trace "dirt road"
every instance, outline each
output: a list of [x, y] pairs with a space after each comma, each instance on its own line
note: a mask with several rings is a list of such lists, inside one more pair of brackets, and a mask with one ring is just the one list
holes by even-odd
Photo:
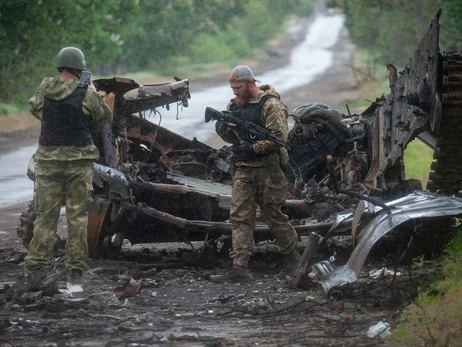
[[[5, 300], [0, 312], [0, 346], [244, 346], [377, 346], [382, 342], [367, 337], [367, 329], [382, 319], [392, 324], [398, 315], [398, 310], [412, 295], [412, 287], [405, 278], [399, 278], [393, 286], [387, 287], [391, 280], [386, 277], [375, 281], [367, 277], [361, 279], [347, 299], [337, 302], [326, 301], [322, 289], [315, 286], [305, 290], [290, 288], [287, 281], [275, 277], [282, 266], [282, 261], [273, 244], [266, 242], [258, 244], [250, 266], [254, 278], [246, 284], [217, 284], [209, 281], [209, 276], [229, 266], [230, 262], [226, 252], [211, 257], [208, 249], [201, 249], [202, 245], [168, 244], [125, 246], [117, 259], [89, 260], [90, 271], [85, 272], [87, 299], [78, 299], [60, 296], [37, 298], [14, 297], [14, 290], [7, 290], [8, 285], [21, 279], [22, 267], [19, 255], [20, 243], [15, 234], [19, 215], [25, 204], [21, 205], [0, 209], [0, 228], [1, 234], [0, 259], [4, 259], [0, 271], [0, 297]], [[348, 101], [356, 98], [355, 83], [350, 69], [346, 67], [352, 57], [344, 53], [351, 50], [344, 33], [334, 48], [336, 65], [317, 80], [282, 97], [291, 109], [311, 101], [322, 102], [341, 110]], [[256, 74], [284, 64], [287, 59], [287, 51], [298, 42], [295, 37], [275, 47], [262, 64], [254, 67]], [[114, 290], [130, 282], [135, 287], [135, 295], [119, 298], [115, 297]], [[210, 79], [193, 83], [199, 88], [211, 85]], [[31, 134], [37, 135], [37, 130], [33, 128]], [[59, 257], [56, 264], [63, 263]], [[300, 250], [305, 245], [302, 239]], [[13, 254], [19, 259], [10, 259]]]

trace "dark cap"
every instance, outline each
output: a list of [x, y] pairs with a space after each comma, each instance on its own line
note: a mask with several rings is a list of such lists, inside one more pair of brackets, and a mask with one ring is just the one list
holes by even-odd
[[242, 82], [252, 80], [252, 79], [258, 82], [261, 82], [254, 78], [255, 77], [251, 68], [245, 65], [237, 65], [231, 72], [229, 77], [229, 81], [232, 82]]

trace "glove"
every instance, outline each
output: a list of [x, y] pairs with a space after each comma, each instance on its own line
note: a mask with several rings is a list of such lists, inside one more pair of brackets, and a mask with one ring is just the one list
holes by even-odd
[[227, 122], [226, 122], [222, 120], [218, 120], [215, 125], [215, 130], [218, 135], [222, 136], [227, 134], [228, 130]]
[[243, 161], [255, 159], [258, 155], [255, 152], [254, 148], [252, 144], [248, 142], [244, 142], [244, 143], [238, 146], [233, 145], [233, 149], [234, 157], [237, 160], [243, 160]]

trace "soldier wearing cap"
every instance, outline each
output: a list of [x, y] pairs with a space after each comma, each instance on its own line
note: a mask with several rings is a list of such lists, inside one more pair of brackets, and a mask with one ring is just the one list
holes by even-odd
[[[91, 129], [102, 126], [111, 118], [112, 113], [92, 83], [82, 84], [79, 79], [86, 66], [85, 58], [80, 49], [73, 47], [65, 47], [58, 53], [56, 67], [60, 75], [56, 77], [48, 77], [44, 79], [29, 102], [31, 113], [42, 122], [38, 146], [34, 156], [35, 172], [34, 198], [36, 214], [33, 237], [30, 243], [28, 255], [25, 259], [31, 287], [40, 282], [40, 278], [48, 275], [51, 265], [51, 258], [56, 238], [57, 225], [61, 206], [66, 205], [67, 233], [65, 268], [69, 270], [71, 282], [81, 283], [83, 279], [82, 271], [87, 269], [88, 248], [87, 243], [87, 225], [92, 193], [93, 162], [99, 158], [98, 150], [92, 140]], [[28, 288], [32, 290], [41, 288]]]
[[[233, 267], [223, 275], [211, 276], [211, 280], [217, 282], [240, 282], [252, 278], [247, 268], [254, 246], [253, 232], [256, 224], [257, 212], [257, 204], [261, 211], [261, 216], [270, 229], [280, 249], [281, 253], [285, 255], [285, 265], [281, 275], [291, 274], [300, 261], [300, 255], [298, 249], [298, 235], [290, 224], [286, 215], [281, 212], [281, 208], [285, 201], [287, 194], [288, 183], [284, 169], [288, 156], [285, 148], [270, 140], [255, 141], [238, 138], [233, 130], [234, 124], [217, 121], [216, 126], [216, 132], [225, 141], [233, 144], [233, 157], [231, 171], [233, 179], [230, 218], [233, 225], [232, 236], [232, 244], [233, 248], [230, 254], [233, 261]], [[229, 77], [229, 84], [235, 96], [227, 106], [227, 111], [240, 111], [236, 114], [264, 128], [273, 134], [282, 142], [286, 142], [288, 135], [288, 109], [280, 100], [280, 96], [271, 85], [256, 86], [256, 79], [251, 68], [245, 65], [239, 65], [232, 70]]]

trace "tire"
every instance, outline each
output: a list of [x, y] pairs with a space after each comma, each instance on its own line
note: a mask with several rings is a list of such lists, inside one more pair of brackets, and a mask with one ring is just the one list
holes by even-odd
[[33, 224], [36, 218], [35, 207], [34, 200], [29, 201], [27, 209], [22, 212], [20, 216], [20, 224], [17, 230], [17, 235], [22, 241], [23, 246], [27, 248], [29, 247], [29, 244], [33, 236]]
[[[35, 205], [33, 200], [29, 201], [27, 209], [22, 212], [20, 216], [20, 224], [17, 230], [17, 235], [22, 241], [22, 245], [27, 249], [29, 248], [29, 244], [33, 237], [34, 224], [36, 217], [35, 209]], [[55, 245], [53, 251], [53, 255], [58, 257], [64, 254], [65, 241], [62, 240], [60, 236], [57, 233], [56, 236]]]

